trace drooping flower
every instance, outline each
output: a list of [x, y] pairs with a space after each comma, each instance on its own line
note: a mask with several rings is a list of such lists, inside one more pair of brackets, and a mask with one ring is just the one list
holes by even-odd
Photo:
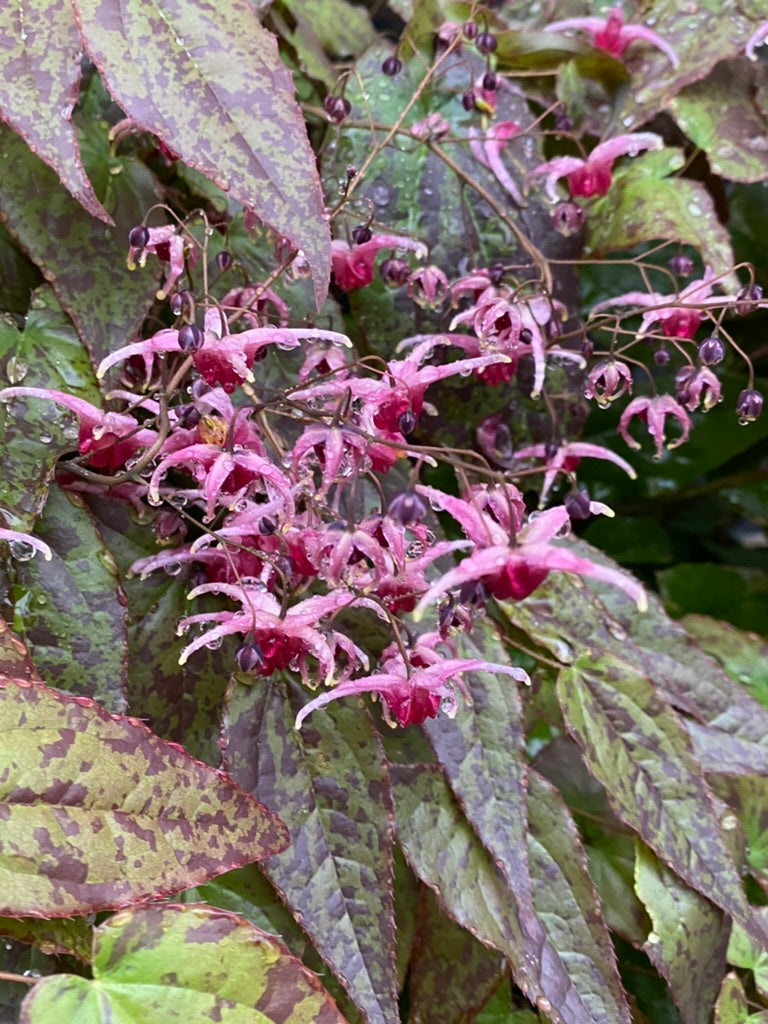
[[331, 242], [331, 261], [334, 281], [343, 291], [348, 292], [368, 285], [372, 282], [375, 257], [381, 248], [412, 250], [418, 259], [424, 259], [428, 251], [424, 244], [406, 236], [398, 236], [386, 234], [377, 234], [361, 244], [350, 244], [343, 240], [337, 239]]
[[612, 358], [601, 360], [592, 368], [588, 374], [584, 393], [586, 398], [590, 399], [594, 398], [601, 407], [605, 408], [612, 402], [632, 390], [632, 376], [628, 365]]
[[557, 445], [538, 444], [519, 449], [514, 454], [515, 461], [533, 458], [543, 460], [545, 465], [544, 479], [540, 494], [540, 504], [545, 504], [551, 488], [559, 472], [568, 473], [576, 469], [582, 458], [594, 458], [610, 461], [626, 472], [631, 479], [636, 479], [637, 474], [632, 466], [610, 449], [588, 442], [570, 442]]
[[646, 423], [649, 432], [654, 441], [657, 459], [661, 458], [666, 439], [665, 429], [666, 425], [666, 417], [671, 415], [678, 422], [681, 432], [676, 439], [666, 444], [669, 449], [676, 448], [687, 440], [691, 425], [690, 420], [684, 408], [669, 394], [653, 397], [639, 397], [632, 400], [623, 411], [619, 422], [618, 433], [630, 447], [638, 450], [641, 446], [640, 442], [631, 437], [628, 431], [628, 426], [633, 417], [637, 416]]
[[623, 155], [634, 156], [644, 150], [663, 148], [662, 138], [654, 133], [631, 133], [621, 135], [597, 145], [586, 159], [569, 156], [558, 157], [535, 167], [528, 177], [546, 175], [544, 187], [547, 196], [553, 202], [557, 200], [556, 184], [559, 178], [566, 177], [571, 196], [587, 198], [605, 195], [610, 187], [612, 176], [612, 164]]
[[470, 148], [475, 158], [492, 172], [517, 205], [522, 206], [526, 205], [518, 187], [501, 159], [501, 152], [506, 143], [519, 132], [519, 126], [515, 121], [509, 121], [491, 123], [485, 131], [481, 131], [474, 126], [470, 126], [468, 133]]
[[167, 296], [184, 270], [185, 241], [177, 225], [164, 225], [159, 227], [149, 228], [141, 227], [133, 229], [129, 235], [129, 248], [127, 264], [129, 270], [134, 270], [137, 265], [143, 268], [149, 253], [155, 254], [162, 262], [168, 263], [169, 269], [162, 287], [155, 294], [160, 301]]
[[623, 57], [624, 52], [630, 44], [636, 40], [644, 40], [662, 51], [675, 68], [678, 64], [678, 57], [673, 48], [658, 34], [641, 24], [625, 24], [621, 6], [609, 9], [605, 17], [578, 17], [559, 20], [544, 26], [544, 30], [553, 32], [573, 30], [583, 30], [591, 36], [593, 45], [619, 59]]

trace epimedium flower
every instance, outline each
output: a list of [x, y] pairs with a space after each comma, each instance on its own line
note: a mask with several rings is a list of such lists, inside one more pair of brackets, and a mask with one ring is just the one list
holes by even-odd
[[434, 648], [445, 641], [438, 632], [419, 637], [414, 646], [406, 651], [407, 661], [397, 644], [390, 645], [382, 654], [380, 661], [380, 671], [355, 679], [348, 679], [316, 697], [303, 707], [296, 718], [295, 726], [298, 730], [308, 715], [335, 700], [354, 695], [373, 693], [380, 697], [386, 718], [393, 724], [404, 726], [423, 723], [427, 718], [434, 718], [441, 708], [452, 718], [457, 708], [456, 688], [469, 703], [469, 694], [460, 678], [465, 672], [484, 671], [512, 676], [517, 682], [528, 684], [530, 680], [524, 670], [508, 665], [496, 664], [477, 658], [472, 659], [447, 657]]
[[663, 148], [663, 140], [656, 133], [626, 133], [597, 145], [586, 159], [570, 156], [558, 157], [539, 165], [527, 177], [546, 175], [544, 188], [549, 200], [557, 201], [556, 182], [565, 176], [571, 196], [587, 198], [606, 195], [612, 180], [612, 165], [621, 156], [635, 156], [643, 150]]
[[569, 473], [577, 468], [582, 458], [595, 458], [611, 462], [623, 470], [632, 479], [636, 479], [637, 475], [633, 467], [625, 460], [608, 448], [588, 442], [569, 442], [561, 444], [540, 444], [524, 447], [514, 452], [514, 460], [535, 459], [543, 460], [545, 464], [544, 480], [540, 494], [540, 504], [545, 504], [550, 491], [559, 472]]
[[579, 30], [587, 32], [591, 37], [593, 45], [620, 60], [628, 46], [637, 40], [643, 40], [663, 52], [674, 68], [679, 62], [676, 52], [663, 38], [646, 26], [639, 24], [625, 23], [623, 12], [619, 5], [608, 10], [605, 17], [578, 17], [559, 20], [544, 26], [544, 30], [552, 32]]
[[[639, 397], [632, 400], [623, 411], [619, 422], [618, 433], [631, 448], [640, 449], [641, 443], [630, 436], [628, 429], [629, 422], [636, 416], [646, 423], [649, 432], [654, 441], [657, 459], [661, 458], [665, 444], [668, 449], [676, 448], [687, 440], [691, 425], [690, 419], [684, 408], [670, 395], [663, 395], [652, 397]], [[680, 428], [680, 435], [673, 441], [666, 443], [666, 419], [670, 415], [677, 421]]]
[[518, 187], [501, 159], [501, 151], [508, 142], [518, 134], [519, 126], [515, 121], [492, 122], [483, 132], [474, 126], [470, 126], [468, 133], [470, 148], [473, 155], [479, 162], [489, 169], [518, 206], [525, 206], [526, 204]]
[[12, 557], [22, 560], [26, 560], [31, 557], [39, 551], [48, 562], [52, 559], [52, 552], [49, 546], [43, 541], [25, 532], [6, 528], [0, 528], [0, 542], [4, 541], [9, 544]]
[[331, 242], [331, 259], [333, 278], [338, 287], [347, 292], [366, 286], [373, 280], [374, 261], [378, 252], [383, 248], [408, 250], [413, 252], [417, 259], [425, 259], [428, 251], [424, 244], [408, 237], [385, 234], [376, 234], [361, 244], [351, 244], [339, 238]]
[[129, 234], [129, 248], [127, 260], [128, 270], [134, 270], [137, 266], [144, 267], [148, 254], [154, 254], [163, 262], [168, 263], [169, 268], [163, 286], [156, 292], [156, 298], [160, 300], [164, 299], [184, 272], [185, 241], [177, 225], [164, 225], [159, 227], [149, 228], [139, 226], [132, 229]]
[[628, 365], [612, 358], [600, 360], [588, 373], [584, 394], [587, 399], [595, 398], [599, 406], [606, 409], [610, 403], [632, 390], [632, 378], [631, 371]]
[[712, 371], [706, 367], [697, 368], [693, 366], [686, 365], [679, 370], [675, 378], [675, 398], [690, 411], [694, 411], [701, 406], [705, 412], [710, 409], [721, 400], [721, 383]]

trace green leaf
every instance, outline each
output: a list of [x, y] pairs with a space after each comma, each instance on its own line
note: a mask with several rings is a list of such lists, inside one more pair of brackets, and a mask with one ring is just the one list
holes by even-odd
[[462, 1024], [469, 1019], [474, 1021], [476, 1013], [498, 986], [509, 968], [501, 954], [485, 946], [443, 914], [433, 893], [427, 889], [421, 889], [413, 956], [410, 963], [408, 978], [408, 1000], [410, 1019], [423, 1024]]
[[[11, 524], [14, 528], [30, 531], [45, 502], [56, 462], [63, 453], [77, 448], [78, 431], [71, 414], [59, 409], [51, 402], [23, 398], [0, 404], [0, 447], [3, 451], [3, 470], [0, 482], [0, 507], [13, 518]], [[49, 289], [36, 294], [23, 331], [4, 321], [0, 321], [0, 363], [7, 384], [61, 390], [90, 401], [98, 400], [98, 391], [87, 353]]]
[[640, 674], [637, 666], [606, 654], [597, 659], [584, 654], [559, 675], [558, 693], [568, 729], [580, 745], [589, 768], [606, 789], [616, 812], [687, 883], [741, 923], [763, 942], [767, 934], [746, 901], [740, 876], [725, 843], [713, 796], [691, 751], [685, 730], [652, 681]]
[[[114, 160], [111, 184], [114, 191], [114, 229], [89, 216], [58, 181], [55, 173], [31, 153], [23, 141], [6, 127], [0, 125], [0, 201], [8, 229], [42, 271], [96, 363], [111, 350], [125, 343], [141, 322], [156, 290], [148, 275], [129, 272], [125, 266], [128, 230], [142, 220], [148, 208], [156, 202], [152, 174], [135, 159]], [[103, 130], [103, 151], [110, 153], [106, 124]]]
[[392, 882], [392, 812], [387, 775], [382, 751], [368, 714], [355, 704], [339, 703], [312, 717], [299, 733], [294, 728], [295, 715], [306, 700], [306, 692], [296, 684], [262, 680], [252, 687], [234, 683], [228, 694], [223, 732], [227, 770], [243, 788], [268, 805], [278, 806], [292, 838], [288, 851], [263, 863], [262, 869], [369, 1024], [390, 1024], [397, 1019]]
[[9, 918], [0, 918], [0, 936], [10, 938], [34, 946], [47, 955], [58, 954], [69, 954], [86, 963], [90, 961], [92, 938], [92, 928], [85, 918], [81, 917], [47, 920], [31, 917]]
[[740, 629], [763, 632], [768, 618], [768, 580], [761, 570], [744, 567], [711, 563], [696, 562], [679, 564], [658, 573], [658, 582], [665, 604], [672, 615], [681, 615], [690, 612], [709, 615], [717, 619], [724, 619]]
[[730, 678], [742, 684], [764, 708], [768, 708], [768, 643], [756, 634], [738, 630], [729, 623], [720, 621], [705, 615], [691, 613], [678, 620], [687, 632], [695, 638], [702, 649], [716, 659]]
[[[755, 986], [760, 996], [764, 999], [768, 997], [768, 952], [763, 945], [755, 942], [749, 936], [738, 924], [734, 924], [727, 946], [727, 962], [733, 966], [750, 970], [753, 975]], [[761, 916], [766, 917], [762, 908]]]
[[117, 913], [95, 931], [93, 957], [93, 980], [60, 974], [41, 981], [24, 1001], [20, 1024], [53, 1024], [64, 1020], [87, 1024], [106, 1024], [118, 1020], [130, 1024], [167, 1020], [218, 1021], [222, 1024], [345, 1024], [320, 982], [271, 937], [237, 916], [203, 906], [160, 905]]
[[642, 948], [668, 984], [670, 993], [679, 1010], [684, 1024], [697, 1024], [709, 1018], [719, 989], [719, 981], [725, 971], [725, 954], [731, 922], [712, 903], [684, 884], [643, 844], [638, 842], [635, 866], [635, 888], [651, 919], [653, 927]]
[[[398, 835], [407, 859], [417, 876], [434, 891], [447, 914], [482, 942], [502, 951], [511, 963], [515, 984], [556, 1024], [597, 1024], [589, 1006], [566, 971], [564, 960], [554, 948], [539, 921], [522, 922], [504, 877], [467, 822], [438, 769], [423, 765], [391, 765], [391, 771]], [[609, 1018], [598, 1018], [608, 1024]]]
[[768, 889], [768, 777], [744, 777], [728, 775], [712, 776], [713, 789], [736, 813], [746, 840], [745, 857], [748, 868], [764, 889]]
[[12, 633], [5, 620], [0, 619], [0, 674], [33, 682], [42, 682], [34, 665], [31, 660], [27, 649], [19, 638]]
[[70, 697], [36, 684], [0, 677], [0, 729], [5, 737], [0, 753], [2, 784], [0, 814], [5, 823], [0, 839], [0, 915], [59, 917], [117, 907], [174, 892], [284, 848], [287, 838], [284, 825], [227, 778], [189, 757], [179, 746], [158, 740], [139, 720], [110, 715], [86, 697]]
[[125, 695], [127, 648], [125, 601], [114, 563], [79, 495], [67, 493], [53, 485], [42, 515], [35, 526], [35, 535], [47, 543], [53, 554], [51, 561], [38, 558], [14, 564], [10, 595], [16, 633], [25, 644], [37, 669], [44, 678], [55, 680], [59, 689], [92, 697], [110, 711], [123, 712], [126, 707]]
[[753, 1014], [749, 1014], [749, 1004], [740, 979], [735, 973], [729, 973], [723, 980], [715, 1009], [714, 1024], [768, 1024], [768, 1011], [763, 1011]]
[[80, 40], [69, 5], [40, 0], [33, 0], [22, 7], [10, 5], [0, 5], [0, 31], [4, 72], [0, 80], [0, 112], [4, 120], [25, 139], [32, 151], [53, 168], [67, 190], [90, 214], [110, 223], [110, 218], [98, 200], [81, 164], [76, 135], [71, 122], [71, 111], [77, 97], [81, 62], [75, 57], [80, 49]]
[[605, 835], [596, 838], [586, 845], [589, 873], [599, 894], [604, 915], [609, 928], [637, 948], [642, 946], [649, 930], [647, 915], [635, 892], [634, 883], [635, 842], [630, 835]]
[[616, 250], [628, 249], [658, 239], [663, 239], [693, 246], [701, 252], [702, 260], [718, 274], [729, 274], [734, 262], [728, 232], [718, 218], [712, 198], [703, 184], [667, 175], [683, 166], [683, 158], [679, 151], [667, 149], [643, 154], [628, 162], [614, 173], [611, 187], [607, 195], [595, 201], [590, 210], [585, 252], [596, 258]]
[[762, 181], [766, 176], [765, 138], [768, 133], [768, 122], [753, 100], [755, 81], [755, 65], [743, 57], [718, 63], [706, 78], [685, 88], [672, 99], [669, 108], [681, 128], [692, 142], [706, 153], [712, 172], [733, 181], [742, 182]]
[[[330, 271], [330, 238], [314, 156], [310, 148], [301, 111], [296, 102], [291, 75], [279, 57], [275, 38], [260, 25], [255, 12], [247, 5], [214, 4], [204, 0], [149, 4], [141, 0], [77, 0], [75, 6], [85, 45], [113, 97], [140, 126], [156, 135], [185, 161], [250, 208], [275, 231], [304, 251], [312, 271], [318, 309], [325, 299]], [[126, 52], [139, 56], [126, 61]]]

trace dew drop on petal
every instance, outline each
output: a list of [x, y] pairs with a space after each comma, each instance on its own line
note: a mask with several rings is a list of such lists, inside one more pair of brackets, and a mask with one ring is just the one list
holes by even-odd
[[30, 561], [34, 557], [36, 549], [32, 545], [25, 541], [19, 540], [13, 540], [9, 542], [9, 549], [11, 556], [15, 561], [22, 562]]

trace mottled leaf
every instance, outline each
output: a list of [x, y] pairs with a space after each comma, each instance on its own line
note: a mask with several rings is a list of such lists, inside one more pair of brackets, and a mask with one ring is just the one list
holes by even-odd
[[234, 683], [228, 694], [223, 735], [227, 768], [239, 785], [269, 806], [278, 806], [292, 838], [286, 853], [263, 862], [263, 870], [369, 1024], [392, 1024], [398, 1019], [396, 999], [392, 886], [392, 811], [383, 753], [368, 715], [361, 708], [342, 701], [311, 717], [299, 733], [294, 728], [295, 715], [306, 700], [306, 692], [295, 684], [260, 680], [254, 687]]
[[288, 838], [281, 822], [223, 775], [190, 758], [180, 747], [158, 740], [139, 720], [110, 715], [87, 698], [65, 695], [36, 684], [0, 677], [0, 730], [5, 738], [0, 753], [2, 784], [0, 814], [5, 823], [0, 838], [0, 915], [58, 917], [123, 906], [143, 899], [171, 893], [283, 848]]
[[130, 712], [146, 721], [155, 734], [183, 745], [187, 752], [215, 766], [221, 760], [217, 737], [224, 695], [231, 668], [231, 651], [204, 649], [183, 665], [179, 665], [179, 657], [185, 641], [174, 632], [177, 622], [190, 611], [186, 596], [191, 588], [189, 567], [169, 566], [170, 572], [156, 572], [145, 578], [129, 575], [130, 566], [138, 559], [156, 554], [159, 548], [151, 522], [157, 514], [147, 509], [140, 519], [126, 503], [100, 497], [89, 500], [100, 532], [117, 567], [127, 603], [128, 621], [128, 673], [126, 695]]
[[30, 152], [22, 140], [6, 127], [0, 125], [0, 202], [9, 230], [52, 285], [63, 308], [71, 318], [96, 364], [111, 350], [125, 343], [142, 320], [156, 290], [149, 274], [130, 273], [125, 266], [128, 231], [143, 219], [148, 208], [156, 202], [153, 177], [137, 159], [110, 157], [106, 124], [103, 129], [102, 153], [112, 169], [110, 181], [115, 203], [110, 209], [115, 221], [114, 229], [88, 215], [59, 182], [54, 172]]
[[731, 678], [745, 687], [764, 708], [768, 708], [768, 642], [756, 634], [739, 630], [727, 622], [723, 622], [706, 615], [691, 613], [678, 620], [688, 633], [694, 637], [701, 648], [714, 658]]
[[408, 975], [409, 1020], [421, 1024], [459, 1024], [474, 1019], [477, 1011], [495, 990], [508, 969], [505, 958], [498, 952], [485, 946], [443, 914], [434, 895], [429, 889], [423, 888], [421, 892], [413, 954]]
[[753, 918], [739, 875], [725, 843], [712, 794], [692, 754], [684, 727], [648, 678], [639, 674], [636, 667], [608, 654], [596, 660], [582, 654], [570, 668], [562, 670], [557, 686], [567, 727], [581, 747], [588, 766], [605, 787], [617, 814], [687, 883], [741, 923], [755, 936], [765, 939], [764, 927]]
[[[715, 1008], [714, 1020], [716, 1024], [747, 1024], [751, 1019], [749, 1014], [747, 998], [741, 981], [735, 972], [726, 975], [722, 982]], [[758, 1021], [752, 1021], [751, 1024], [758, 1024]]]
[[64, 186], [89, 214], [110, 222], [110, 218], [98, 200], [82, 166], [75, 132], [71, 122], [72, 109], [77, 98], [80, 78], [80, 42], [70, 6], [65, 3], [51, 3], [47, 0], [28, 0], [23, 4], [0, 4], [0, 38], [2, 42], [3, 74], [0, 80], [0, 116], [25, 139], [31, 150], [54, 169]]
[[699, 250], [703, 261], [718, 274], [728, 274], [733, 266], [733, 257], [728, 233], [718, 218], [712, 198], [703, 184], [667, 175], [683, 166], [684, 158], [677, 149], [641, 154], [615, 171], [611, 187], [607, 195], [595, 201], [590, 211], [585, 252], [595, 258], [616, 250], [627, 249], [658, 239], [664, 239], [692, 246]]
[[398, 835], [406, 856], [417, 876], [434, 890], [447, 914], [482, 942], [502, 951], [511, 963], [515, 984], [556, 1024], [596, 1024], [591, 1010], [567, 973], [563, 961], [553, 947], [539, 922], [526, 934], [510, 896], [506, 880], [462, 814], [439, 770], [425, 765], [391, 765], [391, 771]]
[[93, 954], [93, 980], [69, 975], [57, 975], [40, 982], [24, 1002], [20, 1024], [59, 1024], [63, 1020], [87, 1024], [107, 1024], [118, 1019], [125, 1024], [143, 1024], [148, 1021], [183, 1020], [194, 1022], [216, 1021], [226, 1024], [345, 1024], [341, 1016], [316, 977], [291, 956], [281, 944], [240, 917], [201, 905], [187, 906], [169, 904], [136, 908], [116, 914], [95, 931]]
[[[739, 925], [735, 923], [727, 945], [727, 962], [733, 966], [750, 970], [753, 976], [755, 987], [760, 996], [764, 999], [768, 998], [768, 952], [763, 944], [756, 943]], [[761, 908], [758, 912], [765, 919], [765, 908]]]
[[5, 620], [0, 619], [0, 675], [4, 675], [33, 682], [42, 682], [25, 646], [19, 638], [13, 634]]
[[590, 1010], [594, 1022], [629, 1022], [629, 1011], [618, 974], [613, 947], [601, 913], [598, 898], [588, 873], [586, 857], [576, 828], [562, 800], [553, 786], [535, 772], [529, 774], [528, 833], [528, 858], [532, 884], [534, 907], [552, 945], [560, 957], [575, 987]]
[[47, 955], [56, 954], [69, 954], [84, 962], [89, 962], [91, 952], [92, 928], [85, 918], [79, 917], [47, 920], [31, 917], [11, 918], [0, 918], [0, 936], [13, 939], [34, 946]]
[[706, 153], [712, 172], [733, 181], [746, 182], [763, 181], [768, 175], [768, 123], [752, 99], [755, 82], [754, 64], [744, 58], [720, 62], [706, 78], [684, 89], [671, 101], [669, 108], [681, 128], [692, 142]]
[[746, 777], [727, 775], [713, 775], [711, 780], [714, 791], [735, 811], [745, 837], [745, 856], [746, 864], [753, 875], [764, 888], [768, 890], [768, 777]]
[[653, 928], [642, 947], [667, 984], [684, 1024], [697, 1024], [709, 1018], [725, 968], [725, 955], [731, 923], [716, 906], [683, 883], [643, 844], [638, 842], [635, 866], [635, 887], [651, 919]]
[[[65, 452], [73, 450], [77, 444], [77, 428], [70, 413], [58, 409], [53, 403], [23, 398], [0, 404], [0, 446], [3, 452], [3, 470], [0, 482], [0, 505], [14, 528], [31, 531], [45, 501], [56, 461]], [[0, 363], [4, 385], [19, 385], [62, 390], [87, 400], [98, 400], [96, 381], [85, 350], [50, 290], [46, 288], [37, 293], [22, 332], [6, 321], [0, 321]]]
[[[330, 239], [317, 172], [290, 74], [280, 61], [276, 41], [260, 24], [252, 7], [240, 0], [222, 5], [210, 0], [175, 0], [161, 4], [138, 0], [77, 0], [75, 6], [86, 49], [100, 70], [111, 94], [137, 123], [156, 135], [188, 164], [201, 171], [304, 252], [312, 270], [318, 309], [325, 299], [330, 271]], [[140, 60], [125, 60], [125, 52], [142, 55]]]
[[68, 494], [55, 484], [50, 490], [45, 508], [35, 527], [35, 535], [49, 545], [53, 556], [49, 561], [38, 557], [15, 565], [10, 575], [14, 628], [29, 650], [36, 667], [44, 678], [54, 680], [59, 689], [92, 697], [109, 711], [122, 712], [126, 709], [125, 692], [127, 661], [127, 646], [125, 601], [112, 557], [100, 537], [90, 514], [77, 494]]

